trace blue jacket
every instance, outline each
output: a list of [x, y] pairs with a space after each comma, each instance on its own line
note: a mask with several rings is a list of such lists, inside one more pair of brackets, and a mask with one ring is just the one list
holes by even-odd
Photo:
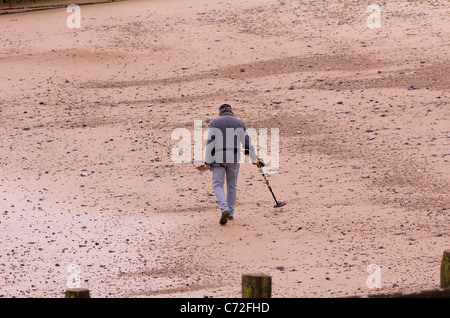
[[244, 154], [249, 154], [252, 160], [256, 162], [256, 155], [248, 134], [247, 135], [245, 123], [231, 114], [227, 112], [214, 119], [210, 123], [208, 137], [205, 153], [205, 164], [210, 165], [218, 165], [222, 163], [231, 163], [240, 162], [241, 145], [244, 145]]

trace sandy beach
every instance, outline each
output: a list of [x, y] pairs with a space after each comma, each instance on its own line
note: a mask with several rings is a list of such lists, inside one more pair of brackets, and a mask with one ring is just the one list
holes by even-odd
[[[272, 276], [274, 298], [332, 297], [404, 292], [438, 288], [442, 252], [450, 247], [450, 75], [450, 6], [447, 0], [379, 1], [381, 27], [369, 27], [367, 8], [371, 1], [315, 1], [229, 0], [129, 1], [80, 6], [81, 28], [68, 28], [66, 8], [0, 15], [0, 279], [0, 298], [63, 298], [72, 265], [78, 265], [82, 284], [95, 298], [176, 297], [241, 297], [241, 274], [262, 273]], [[174, 130], [182, 127], [194, 135], [194, 121], [201, 121], [204, 133], [222, 103], [229, 103], [248, 128], [267, 129], [271, 141], [273, 128], [279, 129], [279, 170], [266, 176], [277, 198], [288, 205], [274, 209], [274, 201], [258, 169], [248, 161], [241, 164], [235, 217], [224, 226], [219, 225], [220, 216], [209, 171], [198, 172], [194, 163], [174, 163], [172, 152], [178, 141], [171, 137]], [[380, 286], [373, 288], [367, 284], [370, 264], [380, 268]]]

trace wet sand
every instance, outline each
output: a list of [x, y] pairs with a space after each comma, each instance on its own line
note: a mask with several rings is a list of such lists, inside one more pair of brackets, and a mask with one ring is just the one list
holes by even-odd
[[[65, 21], [70, 14], [61, 9], [0, 16], [0, 122], [0, 297], [64, 297], [71, 263], [81, 267], [82, 286], [89, 288], [93, 297], [240, 297], [242, 273], [262, 272], [273, 277], [273, 297], [338, 297], [436, 288], [439, 284], [439, 268], [443, 250], [450, 248], [449, 171], [450, 148], [449, 101], [449, 10], [447, 1], [389, 1], [381, 3], [381, 28], [367, 28], [367, 1], [349, 2], [333, 0], [325, 4], [306, 1], [174, 1], [128, 1], [81, 7], [81, 28], [69, 29]], [[209, 172], [199, 173], [191, 163], [173, 163], [171, 152], [177, 141], [170, 138], [175, 128], [186, 128], [194, 135], [194, 120], [201, 120], [205, 131], [222, 103], [229, 103], [249, 128], [279, 128], [279, 171], [267, 176], [277, 198], [288, 205], [274, 210], [274, 202], [258, 170], [248, 162], [241, 165], [235, 219], [222, 227]], [[380, 266], [381, 288], [368, 288], [369, 264]]]

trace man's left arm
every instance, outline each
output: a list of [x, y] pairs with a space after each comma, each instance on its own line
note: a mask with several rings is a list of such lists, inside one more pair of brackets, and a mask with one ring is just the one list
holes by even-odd
[[[209, 128], [207, 141], [206, 145], [205, 152], [210, 149], [209, 146], [212, 143], [214, 143], [215, 137], [215, 136], [212, 132], [213, 127], [214, 129], [214, 121], [211, 121]], [[210, 170], [211, 170], [211, 166], [212, 162], [210, 161], [211, 157], [211, 154], [205, 153], [205, 167]]]

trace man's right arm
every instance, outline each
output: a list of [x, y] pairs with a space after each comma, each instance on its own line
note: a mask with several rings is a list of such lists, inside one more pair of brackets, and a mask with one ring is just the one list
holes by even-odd
[[249, 155], [252, 163], [256, 164], [258, 160], [254, 146], [252, 145], [250, 137], [247, 132], [245, 124], [243, 122], [243, 127], [245, 134], [244, 149], [244, 153], [245, 155]]

